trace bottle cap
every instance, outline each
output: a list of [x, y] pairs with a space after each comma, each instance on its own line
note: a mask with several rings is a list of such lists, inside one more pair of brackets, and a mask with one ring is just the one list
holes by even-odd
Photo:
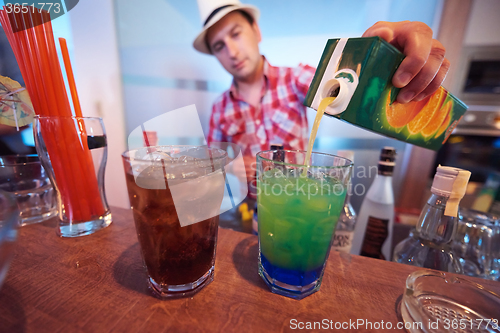
[[393, 173], [394, 168], [395, 164], [394, 162], [379, 161], [378, 164], [378, 174], [380, 175], [391, 176]]
[[468, 182], [470, 178], [471, 172], [464, 170], [459, 170], [458, 175], [456, 176], [450, 196], [446, 204], [444, 215], [456, 217], [458, 213], [458, 206], [461, 200], [464, 196], [466, 192]]
[[461, 169], [452, 167], [441, 166], [439, 165], [436, 172], [431, 189], [431, 192], [435, 194], [444, 196], [449, 197], [452, 191], [454, 182], [456, 177]]
[[448, 197], [446, 204], [444, 215], [449, 216], [456, 217], [458, 213], [458, 205], [465, 194], [468, 182], [471, 174], [469, 171], [457, 168], [443, 166], [439, 165], [431, 188], [431, 192], [437, 195]]
[[[318, 105], [315, 109], [318, 109], [322, 100], [327, 97], [336, 97], [324, 110], [326, 114], [335, 115], [344, 112], [348, 106], [359, 82], [358, 74], [352, 69], [345, 68], [338, 71], [331, 76], [331, 74], [327, 72], [323, 73], [323, 77], [320, 84], [318, 91], [320, 91]], [[328, 76], [333, 77], [332, 79], [326, 81]]]
[[395, 166], [395, 162], [387, 161], [379, 161], [378, 164], [384, 166], [388, 166], [393, 167]]
[[391, 147], [384, 147], [381, 151], [378, 164], [378, 174], [381, 175], [391, 176], [393, 173], [394, 168], [395, 164], [396, 152], [395, 148]]
[[390, 162], [394, 162], [396, 157], [396, 152], [395, 148], [386, 146], [388, 147], [385, 147], [381, 150], [380, 159], [378, 160], [383, 161]]
[[276, 150], [276, 152], [273, 152], [273, 160], [280, 162], [284, 162], [285, 158], [285, 155], [284, 148], [283, 144], [271, 144], [270, 148], [272, 149], [270, 150]]

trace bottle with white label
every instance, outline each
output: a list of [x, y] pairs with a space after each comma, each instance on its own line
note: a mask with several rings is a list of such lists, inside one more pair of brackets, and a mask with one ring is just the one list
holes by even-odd
[[458, 224], [458, 205], [465, 193], [471, 172], [456, 168], [438, 166], [431, 189], [432, 193], [422, 211], [415, 229], [410, 236], [401, 242], [395, 247], [393, 261], [420, 267], [456, 273], [463, 273], [462, 266], [458, 258], [454, 253], [450, 244], [452, 240]]
[[380, 158], [378, 164], [378, 174], [369, 189], [362, 203], [355, 231], [351, 253], [376, 258], [387, 260], [391, 260], [392, 237], [394, 218], [394, 199], [392, 183], [392, 177], [395, 161], [396, 152], [394, 148], [390, 147], [384, 147], [381, 151]]
[[[336, 230], [333, 237], [332, 246], [333, 249], [341, 252], [350, 253], [351, 249], [357, 215], [355, 211], [350, 202], [350, 187], [346, 196], [346, 200], [343, 208], [340, 215], [337, 223]], [[347, 150], [341, 150], [337, 152], [337, 155], [348, 159], [354, 162], [354, 152]]]

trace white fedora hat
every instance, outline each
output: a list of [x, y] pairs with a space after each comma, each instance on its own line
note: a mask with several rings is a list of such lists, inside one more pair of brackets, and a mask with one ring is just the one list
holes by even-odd
[[197, 0], [200, 14], [201, 22], [203, 26], [202, 30], [193, 42], [193, 47], [200, 52], [208, 54], [212, 54], [206, 43], [205, 37], [208, 29], [230, 12], [237, 10], [241, 10], [246, 12], [253, 17], [256, 22], [259, 17], [259, 11], [257, 7], [250, 5], [243, 4], [238, 0]]

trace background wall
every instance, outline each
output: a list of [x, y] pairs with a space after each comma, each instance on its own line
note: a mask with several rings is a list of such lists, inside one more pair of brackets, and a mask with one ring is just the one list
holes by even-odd
[[466, 33], [464, 40], [464, 46], [475, 45], [500, 45], [500, 1], [496, 0], [475, 0], [472, 5], [472, 9], [470, 15], [469, 22], [467, 26]]
[[[230, 86], [231, 78], [220, 65], [214, 57], [199, 53], [192, 48], [192, 42], [201, 28], [196, 0], [144, 0], [139, 5], [135, 0], [115, 0], [118, 41], [124, 96], [127, 135], [142, 123], [166, 112], [192, 104], [196, 105], [204, 132], [208, 134], [208, 123], [213, 100]], [[369, 27], [379, 20], [392, 21], [409, 20], [423, 21], [437, 32], [443, 1], [439, 0], [342, 0], [318, 0], [314, 1], [296, 0], [249, 0], [244, 2], [257, 6], [261, 12], [259, 23], [263, 37], [260, 50], [273, 65], [284, 66], [295, 66], [303, 62], [316, 67], [328, 38], [349, 37], [359, 37]], [[396, 147], [399, 154], [395, 177], [395, 192], [399, 192], [401, 173], [406, 144], [374, 134], [332, 118], [323, 117], [314, 149], [326, 152], [335, 152], [339, 149], [351, 149], [355, 151], [356, 165], [363, 168], [377, 165], [380, 148], [387, 145]], [[177, 133], [168, 135], [178, 137], [178, 142], [202, 143], [203, 138], [190, 136], [185, 129], [179, 128]], [[367, 188], [375, 176], [374, 172], [366, 176], [355, 177], [354, 184], [360, 184]], [[352, 201], [355, 208], [359, 208], [364, 192], [360, 191], [361, 196], [355, 196]], [[311, 125], [316, 111], [308, 110], [308, 117]], [[160, 137], [159, 144], [174, 142]]]

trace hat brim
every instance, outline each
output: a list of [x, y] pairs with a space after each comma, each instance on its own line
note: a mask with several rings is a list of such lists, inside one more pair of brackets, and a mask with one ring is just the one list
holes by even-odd
[[216, 13], [204, 27], [200, 33], [195, 39], [193, 43], [193, 47], [198, 51], [207, 54], [213, 54], [208, 47], [205, 40], [208, 29], [229, 13], [237, 10], [241, 10], [246, 12], [252, 16], [255, 21], [259, 21], [258, 20], [260, 13], [257, 7], [250, 5], [234, 5], [223, 9]]

